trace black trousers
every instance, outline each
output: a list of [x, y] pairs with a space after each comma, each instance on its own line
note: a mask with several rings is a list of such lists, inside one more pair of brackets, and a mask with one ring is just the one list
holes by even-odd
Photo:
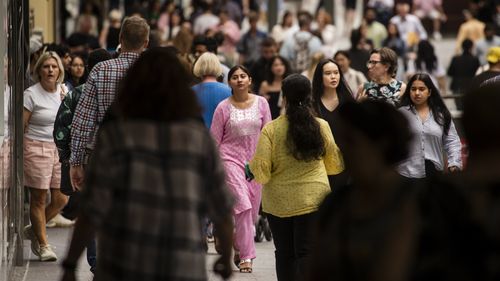
[[429, 160], [425, 159], [425, 168], [426, 178], [431, 178], [436, 176], [440, 173], [436, 168], [433, 162]]
[[328, 175], [329, 185], [330, 185], [331, 191], [335, 193], [339, 188], [342, 188], [349, 184], [350, 180], [350, 174], [345, 170], [340, 173], [336, 175]]
[[310, 258], [310, 254], [313, 247], [312, 242], [311, 229], [313, 229], [316, 221], [317, 212], [299, 216], [282, 218], [267, 214], [268, 221], [272, 232], [274, 244], [276, 249], [275, 252], [277, 281], [300, 281], [304, 280], [308, 270], [308, 266]]

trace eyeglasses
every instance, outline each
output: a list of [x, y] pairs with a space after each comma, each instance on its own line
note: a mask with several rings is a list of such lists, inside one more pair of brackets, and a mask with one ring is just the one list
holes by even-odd
[[372, 65], [376, 65], [378, 63], [382, 63], [382, 61], [369, 60], [368, 62], [367, 60], [366, 66], [368, 67]]

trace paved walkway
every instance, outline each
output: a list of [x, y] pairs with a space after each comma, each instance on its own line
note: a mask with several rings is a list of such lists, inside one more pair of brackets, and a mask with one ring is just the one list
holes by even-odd
[[[60, 265], [67, 251], [70, 241], [70, 236], [72, 232], [72, 228], [52, 228], [47, 231], [49, 242], [53, 247], [59, 259], [57, 262], [39, 262], [38, 258], [31, 253], [29, 240], [25, 240], [24, 253], [28, 260], [25, 267], [16, 267], [14, 280], [9, 281], [56, 281], [60, 280], [62, 272]], [[253, 273], [249, 274], [240, 273], [234, 266], [234, 274], [230, 280], [239, 281], [253, 280], [266, 281], [276, 280], [274, 257], [274, 246], [272, 242], [263, 242], [261, 243], [256, 243], [257, 257], [254, 261], [254, 266]], [[84, 253], [79, 261], [79, 265], [77, 271], [77, 281], [91, 281], [93, 277], [89, 270]], [[222, 280], [211, 271], [214, 262], [218, 256], [213, 247], [213, 243], [210, 243], [207, 258], [207, 265], [209, 281]]]

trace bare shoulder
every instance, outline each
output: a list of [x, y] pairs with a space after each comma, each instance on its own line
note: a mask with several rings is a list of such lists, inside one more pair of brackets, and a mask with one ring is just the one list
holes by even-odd
[[262, 81], [259, 88], [259, 93], [267, 93], [269, 86], [270, 85], [266, 82], [268, 81]]

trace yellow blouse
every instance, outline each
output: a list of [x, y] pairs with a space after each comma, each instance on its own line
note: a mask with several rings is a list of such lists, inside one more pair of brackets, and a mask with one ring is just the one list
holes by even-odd
[[255, 155], [249, 164], [250, 169], [254, 175], [257, 182], [264, 185], [262, 192], [262, 203], [263, 211], [278, 217], [289, 217], [302, 215], [317, 211], [324, 198], [331, 191], [327, 175], [339, 174], [344, 168], [343, 159], [333, 137], [330, 127], [326, 121], [316, 118], [319, 123], [325, 143], [326, 152], [322, 159], [307, 162], [297, 160], [289, 153], [286, 143], [288, 127], [288, 121], [286, 116], [282, 116], [267, 124], [263, 129], [258, 142]]

